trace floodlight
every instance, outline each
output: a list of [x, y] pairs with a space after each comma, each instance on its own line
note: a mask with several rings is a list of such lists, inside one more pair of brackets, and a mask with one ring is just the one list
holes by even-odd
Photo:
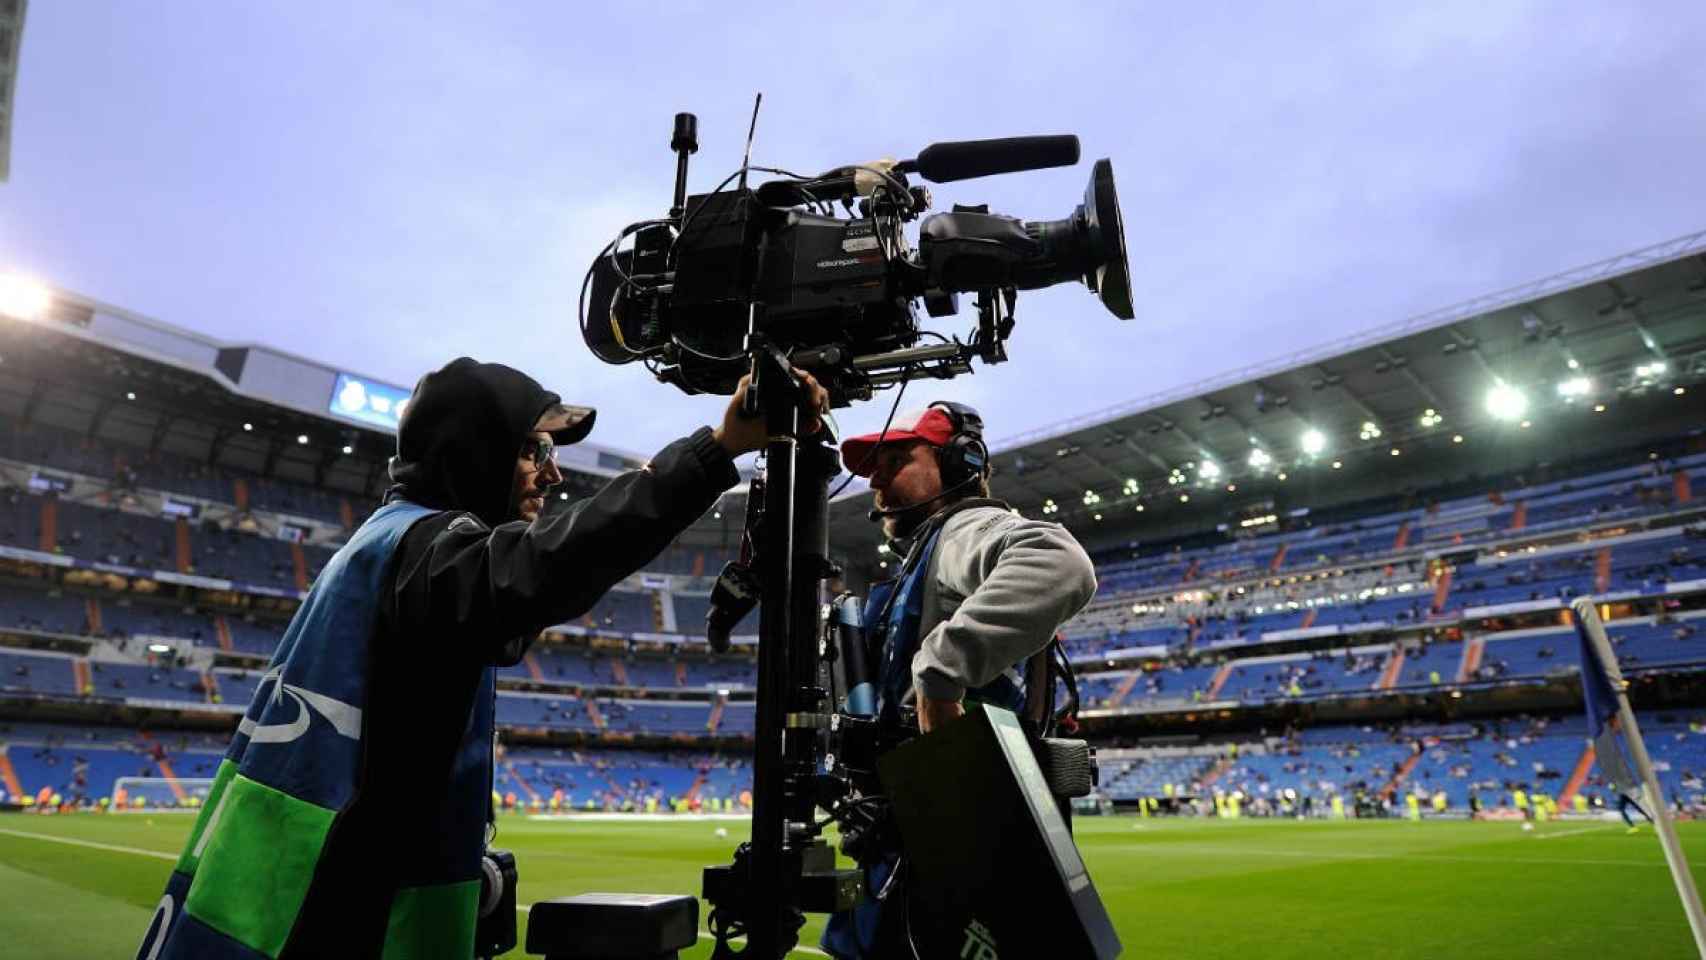
[[1374, 421], [1365, 421], [1361, 426], [1359, 433], [1359, 439], [1366, 441], [1379, 438], [1382, 434], [1380, 427]]
[[1593, 389], [1593, 382], [1588, 377], [1575, 377], [1562, 381], [1557, 385], [1558, 394], [1567, 400], [1585, 396], [1591, 393]]
[[1427, 408], [1422, 415], [1420, 419], [1421, 426], [1425, 428], [1431, 428], [1438, 425], [1443, 422], [1443, 418], [1434, 408]]
[[340, 449], [344, 455], [349, 455], [353, 454], [353, 446], [346, 444]]
[[1221, 474], [1221, 468], [1214, 461], [1205, 459], [1198, 467], [1198, 472], [1199, 478], [1206, 480], [1216, 480]]
[[1316, 456], [1325, 449], [1327, 442], [1325, 434], [1318, 429], [1310, 428], [1303, 433], [1301, 439], [1301, 449], [1309, 456]]
[[246, 432], [253, 432], [253, 425], [249, 422], [245, 422], [243, 425], [243, 430]]
[[1525, 393], [1500, 381], [1488, 391], [1485, 403], [1487, 412], [1496, 419], [1508, 421], [1520, 420], [1528, 406], [1528, 400]]
[[307, 435], [304, 434], [297, 437], [297, 441], [299, 445], [305, 445], [310, 441]]
[[1272, 458], [1267, 452], [1259, 447], [1252, 449], [1248, 457], [1248, 463], [1252, 468], [1260, 470], [1271, 464]]
[[46, 313], [52, 302], [52, 295], [45, 286], [15, 274], [0, 275], [0, 313], [27, 320], [37, 319]]

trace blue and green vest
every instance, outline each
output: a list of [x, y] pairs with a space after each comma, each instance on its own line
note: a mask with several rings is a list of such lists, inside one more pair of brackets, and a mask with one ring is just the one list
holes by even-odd
[[[292, 620], [238, 728], [145, 937], [137, 960], [178, 960], [182, 958], [277, 958], [284, 947], [308, 894], [336, 819], [353, 802], [361, 771], [363, 725], [374, 635], [391, 557], [412, 523], [436, 511], [396, 500], [376, 511], [331, 559]], [[484, 827], [489, 812], [495, 676], [488, 666], [474, 702], [474, 714], [458, 750], [435, 837], [440, 847], [423, 875], [410, 876], [392, 899], [384, 958], [472, 957]]]

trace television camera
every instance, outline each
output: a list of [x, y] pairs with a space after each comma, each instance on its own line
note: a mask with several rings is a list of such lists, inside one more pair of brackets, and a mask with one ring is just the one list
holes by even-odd
[[[922, 217], [915, 249], [904, 230], [931, 206], [931, 191], [908, 180], [909, 173], [935, 183], [1077, 163], [1080, 149], [1076, 136], [1042, 136], [933, 144], [913, 159], [843, 166], [812, 177], [746, 164], [707, 194], [686, 196], [687, 158], [697, 150], [697, 123], [692, 114], [677, 114], [671, 144], [678, 156], [674, 203], [667, 217], [629, 224], [595, 260], [582, 285], [580, 328], [588, 348], [613, 365], [642, 361], [661, 380], [687, 391], [731, 394], [750, 365], [751, 335], [781, 347], [794, 367], [812, 372], [838, 405], [871, 397], [873, 390], [917, 376], [950, 377], [971, 371], [971, 361], [1003, 362], [1018, 292], [1081, 279], [1118, 318], [1134, 316], [1121, 220], [1110, 160], [1095, 161], [1082, 203], [1062, 220], [1025, 221], [970, 205]], [[959, 293], [976, 294], [977, 326], [965, 342], [920, 328], [915, 305], [921, 301], [931, 318], [957, 314]], [[750, 170], [777, 172], [783, 177], [748, 188]]]
[[[1122, 222], [1109, 160], [1094, 162], [1082, 204], [1061, 220], [1025, 221], [968, 205], [926, 216], [933, 197], [908, 176], [938, 183], [1077, 163], [1080, 145], [1073, 135], [933, 144], [912, 159], [847, 165], [812, 177], [750, 164], [751, 129], [745, 162], [708, 194], [687, 195], [688, 158], [698, 149], [696, 117], [676, 114], [671, 140], [677, 159], [673, 205], [665, 217], [630, 223], [599, 253], [582, 283], [580, 324], [588, 349], [610, 364], [641, 362], [660, 380], [685, 391], [730, 394], [750, 374], [746, 410], [769, 425], [763, 473], [751, 486], [742, 554], [718, 579], [706, 625], [712, 649], [727, 649], [730, 629], [755, 606], [760, 607], [751, 840], [739, 846], [731, 864], [706, 868], [702, 885], [717, 957], [783, 958], [796, 943], [805, 913], [849, 910], [864, 892], [861, 872], [838, 869], [822, 831], [835, 822], [850, 853], [882, 830], [916, 831], [951, 791], [919, 791], [916, 784], [976, 754], [977, 775], [959, 777], [991, 801], [919, 850], [918, 876], [954, 874], [978, 831], [999, 831], [1056, 880], [1052, 886], [1026, 876], [1028, 904], [1042, 903], [1074, 934], [1052, 941], [1055, 955], [1115, 956], [1119, 943], [1075, 852], [1056, 801], [1087, 784], [1094, 770], [1086, 749], [1038, 739], [1055, 713], [1050, 702], [1024, 733], [1012, 713], [992, 709], [920, 739], [914, 729], [885, 729], [865, 709], [856, 604], [842, 598], [826, 603], [822, 584], [840, 574], [828, 545], [829, 484], [841, 468], [828, 432], [802, 437], [798, 370], [811, 372], [839, 407], [918, 377], [950, 378], [1005, 359], [1018, 291], [1082, 280], [1118, 318], [1133, 317]], [[534, 905], [526, 949], [562, 960], [673, 956], [697, 935], [697, 899], [601, 893]], [[990, 938], [1017, 913], [992, 901], [976, 904], [977, 883], [955, 883], [942, 908], [964, 917], [982, 955], [995, 956]], [[965, 341], [921, 328], [915, 305], [936, 319], [956, 314], [961, 292], [975, 295], [977, 323]], [[896, 790], [893, 819], [885, 813], [884, 782], [893, 777], [915, 786]], [[749, 187], [752, 171], [779, 178]], [[919, 220], [915, 247], [905, 229]]]

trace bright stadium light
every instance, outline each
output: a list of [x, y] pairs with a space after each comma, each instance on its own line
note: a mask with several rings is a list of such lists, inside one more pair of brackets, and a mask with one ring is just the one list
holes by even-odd
[[1662, 361], [1653, 361], [1649, 363], [1638, 365], [1634, 368], [1634, 374], [1637, 379], [1648, 380], [1658, 377], [1667, 371], [1667, 365]]
[[1427, 408], [1422, 415], [1420, 419], [1421, 426], [1425, 428], [1431, 428], [1436, 426], [1443, 422], [1443, 418], [1434, 408]]
[[1520, 420], [1528, 408], [1528, 399], [1523, 392], [1500, 381], [1488, 391], [1485, 403], [1487, 412], [1496, 419], [1507, 421]]
[[1179, 497], [1179, 502], [1184, 503], [1188, 503], [1190, 499], [1188, 494], [1181, 494]]
[[52, 302], [51, 294], [45, 286], [15, 274], [2, 274], [0, 278], [0, 313], [27, 320], [37, 319], [46, 313]]
[[1301, 448], [1306, 455], [1315, 456], [1324, 451], [1327, 445], [1327, 439], [1324, 433], [1318, 429], [1310, 428], [1303, 433], [1300, 440]]
[[1593, 383], [1590, 378], [1578, 376], [1559, 382], [1557, 388], [1558, 395], [1568, 401], [1587, 396], [1593, 392]]
[[1134, 478], [1128, 478], [1123, 485], [1123, 493], [1128, 496], [1137, 494], [1140, 489], [1140, 482]]
[[1461, 434], [1457, 434], [1452, 437], [1452, 442], [1460, 444], [1460, 443], [1464, 442], [1464, 438]]
[[249, 422], [245, 422], [243, 425], [243, 430], [246, 432], [253, 432], [253, 424]]
[[127, 401], [136, 401], [136, 395], [134, 391], [127, 391], [126, 396]]
[[1221, 469], [1219, 465], [1213, 461], [1205, 459], [1198, 467], [1198, 475], [1200, 479], [1213, 481], [1221, 475]]
[[307, 435], [304, 434], [297, 437], [297, 441], [299, 445], [304, 445], [308, 444], [309, 440]]
[[1259, 447], [1256, 447], [1251, 450], [1247, 461], [1250, 467], [1260, 470], [1266, 467], [1272, 463], [1272, 458], [1266, 451]]
[[1382, 432], [1379, 426], [1373, 421], [1366, 421], [1361, 424], [1359, 435], [1359, 439], [1366, 441], [1378, 438], [1382, 436]]
[[353, 446], [346, 444], [341, 449], [342, 454], [347, 455], [353, 454]]

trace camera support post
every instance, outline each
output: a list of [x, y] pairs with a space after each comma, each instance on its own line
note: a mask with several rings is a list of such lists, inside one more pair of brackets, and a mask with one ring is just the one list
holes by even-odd
[[[718, 940], [714, 956], [778, 960], [796, 945], [804, 912], [829, 912], [850, 907], [862, 892], [857, 871], [834, 871], [834, 857], [814, 822], [819, 745], [829, 722], [828, 693], [817, 684], [819, 584], [835, 571], [828, 554], [828, 485], [838, 471], [837, 454], [823, 432], [801, 438], [803, 389], [783, 353], [760, 332], [747, 338], [753, 366], [747, 407], [766, 420], [770, 438], [765, 451], [764, 508], [759, 530], [752, 531], [759, 545], [760, 607], [759, 652], [751, 840], [739, 848], [731, 865], [706, 868], [702, 895], [711, 904], [710, 927]], [[745, 933], [746, 947], [737, 953], [730, 941]]]

